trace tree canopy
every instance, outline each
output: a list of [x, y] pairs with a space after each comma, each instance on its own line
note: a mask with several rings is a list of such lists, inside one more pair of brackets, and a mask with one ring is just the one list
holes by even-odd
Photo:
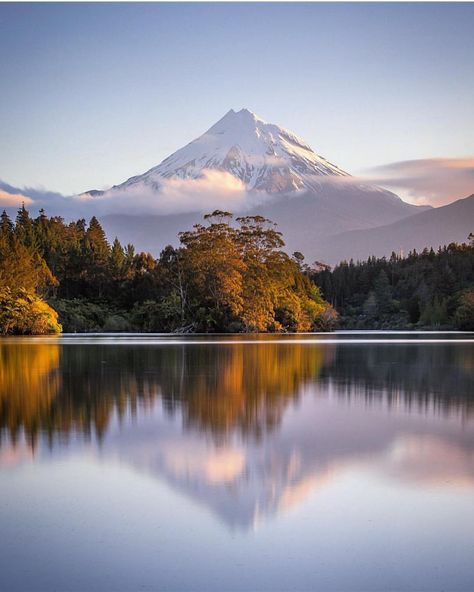
[[[212, 332], [235, 331], [297, 331], [326, 330], [335, 326], [338, 314], [321, 296], [319, 290], [302, 269], [300, 260], [290, 257], [283, 251], [284, 243], [274, 224], [261, 216], [246, 216], [235, 219], [230, 212], [216, 211], [204, 216], [203, 222], [180, 234], [180, 247], [167, 246], [156, 260], [150, 253], [136, 252], [133, 245], [122, 246], [116, 237], [111, 246], [98, 219], [93, 216], [88, 225], [83, 219], [68, 223], [59, 217], [47, 217], [44, 210], [33, 220], [23, 205], [13, 223], [4, 211], [0, 220], [0, 289], [9, 290], [8, 297], [15, 299], [25, 298], [31, 305], [43, 298], [59, 315], [59, 320], [67, 331], [135, 330], [146, 331], [199, 331]], [[38, 323], [31, 329], [5, 322], [2, 332], [48, 332], [58, 330], [57, 318], [39, 329]]]
[[404, 258], [393, 253], [390, 258], [371, 258], [362, 262], [343, 262], [333, 269], [323, 268], [310, 272], [311, 279], [320, 287], [323, 295], [340, 313], [342, 326], [346, 328], [412, 328], [419, 327], [434, 328], [438, 327], [468, 329], [474, 326], [472, 302], [474, 295], [474, 235], [468, 237], [468, 243], [458, 244], [453, 243], [436, 250], [426, 249], [419, 253], [412, 251]]

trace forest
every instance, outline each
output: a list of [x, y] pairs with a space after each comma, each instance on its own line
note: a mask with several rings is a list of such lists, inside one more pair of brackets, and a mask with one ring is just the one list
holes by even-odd
[[340, 315], [340, 327], [347, 329], [449, 329], [474, 330], [474, 236], [471, 232], [467, 243], [459, 244], [453, 243], [436, 250], [426, 249], [419, 253], [412, 251], [405, 258], [394, 253], [390, 258], [371, 258], [362, 262], [343, 262], [333, 269], [321, 265], [315, 270], [308, 269], [308, 275], [319, 287], [323, 296], [333, 305]]
[[132, 244], [122, 246], [117, 237], [110, 246], [98, 218], [92, 217], [88, 224], [82, 219], [67, 223], [60, 217], [48, 217], [43, 210], [33, 219], [23, 204], [13, 222], [5, 211], [0, 215], [0, 334], [43, 334], [64, 332], [266, 332], [327, 331], [335, 329], [451, 329], [474, 330], [474, 235], [469, 235], [467, 243], [448, 245], [435, 251], [410, 252], [405, 258], [394, 253], [390, 258], [371, 258], [362, 262], [342, 262], [333, 269], [323, 264], [306, 265], [302, 253], [285, 254], [283, 237], [272, 222], [260, 216], [233, 217], [231, 213], [218, 210], [204, 216], [203, 221], [179, 235], [180, 247], [166, 246], [157, 259], [149, 253], [137, 252]]
[[165, 246], [158, 259], [145, 252], [136, 252], [133, 245], [122, 246], [117, 237], [110, 246], [99, 220], [93, 216], [88, 225], [84, 219], [67, 223], [60, 217], [48, 217], [43, 210], [33, 219], [23, 204], [13, 222], [5, 211], [0, 218], [0, 334], [43, 334], [65, 332], [140, 331], [147, 332], [289, 332], [333, 329], [337, 323], [337, 312], [322, 297], [319, 289], [304, 270], [298, 257], [289, 257], [283, 250], [284, 241], [273, 223], [260, 216], [234, 218], [230, 212], [216, 211], [204, 216], [203, 222], [180, 234], [180, 247]]

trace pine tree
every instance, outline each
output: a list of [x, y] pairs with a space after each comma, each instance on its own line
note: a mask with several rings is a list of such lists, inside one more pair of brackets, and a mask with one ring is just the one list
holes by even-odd
[[28, 211], [23, 203], [17, 214], [14, 234], [20, 242], [28, 248], [35, 250], [37, 249], [37, 243], [33, 223]]
[[392, 290], [386, 272], [382, 269], [376, 279], [374, 283], [374, 288], [377, 305], [377, 307], [379, 314], [386, 314], [392, 311], [393, 309]]
[[88, 288], [89, 296], [101, 298], [104, 294], [106, 289], [108, 277], [108, 266], [110, 254], [110, 248], [104, 231], [100, 223], [94, 215], [90, 221], [88, 229], [85, 233], [84, 240], [85, 278]]
[[9, 241], [11, 240], [13, 234], [14, 228], [13, 224], [9, 216], [4, 209], [0, 217], [0, 236]]
[[120, 242], [117, 237], [116, 237], [113, 243], [112, 248], [110, 254], [110, 269], [114, 280], [120, 280], [124, 278], [126, 269], [126, 259], [124, 251]]

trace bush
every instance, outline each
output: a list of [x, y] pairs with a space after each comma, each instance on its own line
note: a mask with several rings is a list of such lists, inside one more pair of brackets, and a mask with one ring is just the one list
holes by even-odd
[[330, 305], [326, 304], [320, 312], [314, 321], [314, 330], [318, 331], [322, 331], [326, 332], [335, 330], [339, 324], [339, 316], [336, 310]]
[[35, 294], [30, 291], [22, 289], [14, 292], [9, 288], [5, 288], [0, 291], [0, 333], [4, 335], [28, 335], [57, 334], [62, 331], [62, 327], [58, 320], [58, 316], [57, 312]]
[[127, 314], [103, 303], [100, 304], [78, 299], [69, 300], [61, 299], [49, 301], [59, 314], [59, 319], [63, 326], [65, 332], [76, 332], [129, 331], [131, 330], [131, 325]]
[[458, 329], [470, 331], [474, 331], [474, 290], [469, 290], [463, 294], [460, 298], [460, 304], [456, 311], [455, 316], [455, 324]]

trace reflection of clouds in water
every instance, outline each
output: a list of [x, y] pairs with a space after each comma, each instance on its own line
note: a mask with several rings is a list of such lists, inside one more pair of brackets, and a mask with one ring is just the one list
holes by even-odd
[[312, 494], [318, 489], [323, 487], [332, 477], [332, 473], [328, 472], [320, 476], [312, 475], [303, 479], [296, 483], [291, 483], [283, 490], [278, 503], [278, 513], [284, 513], [303, 502], [304, 502], [307, 497]]
[[231, 483], [240, 477], [245, 465], [245, 459], [242, 452], [234, 448], [214, 448], [210, 449], [201, 442], [173, 442], [173, 445], [163, 445], [161, 451], [164, 467], [178, 479], [201, 479], [212, 485]]
[[29, 462], [33, 460], [35, 455], [33, 449], [23, 440], [15, 446], [0, 448], [0, 468], [16, 467], [25, 462]]
[[422, 436], [414, 435], [400, 437], [394, 441], [386, 457], [381, 458], [379, 469], [384, 471], [394, 479], [442, 487], [465, 486], [474, 487], [474, 434], [471, 433], [471, 446], [464, 447], [454, 442], [450, 442], [439, 437], [427, 434]]

